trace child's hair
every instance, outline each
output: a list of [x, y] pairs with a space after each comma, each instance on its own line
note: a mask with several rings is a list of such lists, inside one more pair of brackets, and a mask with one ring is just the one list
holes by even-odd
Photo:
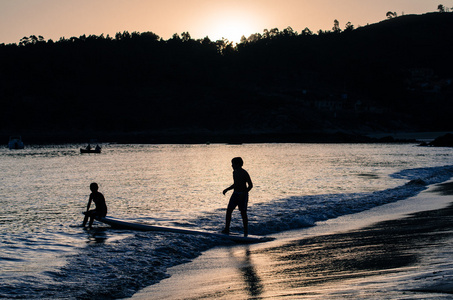
[[243, 165], [243, 161], [241, 157], [236, 157], [232, 159], [232, 164], [235, 165], [242, 167]]
[[90, 184], [90, 190], [95, 191], [99, 190], [97, 189], [99, 188], [97, 183], [94, 182]]

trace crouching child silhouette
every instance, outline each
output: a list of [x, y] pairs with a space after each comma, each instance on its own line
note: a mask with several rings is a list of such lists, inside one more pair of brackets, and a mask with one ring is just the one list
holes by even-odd
[[[90, 189], [92, 193], [90, 194], [87, 206], [87, 209], [85, 213], [84, 211], [85, 216], [83, 222], [82, 227], [86, 227], [85, 226], [89, 218], [89, 228], [91, 228], [94, 220], [97, 217], [102, 218], [106, 216], [107, 212], [107, 208], [106, 204], [105, 199], [102, 193], [98, 192], [99, 187], [97, 183], [91, 183], [90, 185]], [[90, 209], [91, 204], [92, 200], [95, 204], [96, 208], [91, 210]]]
[[230, 187], [226, 188], [223, 192], [224, 196], [229, 190], [234, 190], [232, 194], [227, 207], [225, 227], [222, 233], [229, 234], [229, 230], [231, 221], [232, 213], [237, 206], [241, 213], [243, 223], [244, 231], [244, 236], [247, 237], [248, 235], [248, 218], [247, 214], [248, 196], [249, 191], [253, 188], [253, 185], [250, 177], [247, 171], [242, 168], [243, 164], [243, 161], [241, 157], [236, 157], [232, 159], [233, 177], [233, 183]]

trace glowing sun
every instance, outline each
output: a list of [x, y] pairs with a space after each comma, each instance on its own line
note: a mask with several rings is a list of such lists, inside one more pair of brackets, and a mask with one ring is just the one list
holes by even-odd
[[254, 17], [243, 11], [234, 11], [232, 10], [224, 11], [219, 11], [208, 16], [203, 26], [207, 36], [212, 40], [219, 40], [223, 38], [235, 43], [239, 43], [242, 36], [248, 37], [254, 33], [260, 32], [263, 30], [257, 28], [258, 26]]
[[240, 42], [242, 36], [248, 37], [253, 32], [252, 26], [245, 20], [232, 17], [223, 20], [219, 20], [217, 24], [214, 25], [212, 29], [213, 33], [213, 36], [216, 35], [216, 39], [226, 38], [230, 41], [237, 43]]

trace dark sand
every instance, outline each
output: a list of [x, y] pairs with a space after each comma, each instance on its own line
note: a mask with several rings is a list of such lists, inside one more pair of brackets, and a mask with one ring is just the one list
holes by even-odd
[[[142, 299], [317, 299], [347, 298], [352, 299], [453, 299], [453, 283], [444, 274], [438, 279], [430, 269], [430, 264], [438, 255], [452, 250], [450, 245], [453, 240], [453, 204], [446, 208], [415, 213], [403, 218], [379, 222], [363, 228], [337, 233], [309, 237], [269, 246], [245, 246], [214, 250], [194, 266], [190, 264], [178, 266], [172, 277], [135, 295], [133, 298]], [[438, 197], [451, 197], [453, 193], [453, 182], [436, 185], [427, 193], [434, 194]], [[426, 281], [426, 274], [434, 278]], [[453, 271], [445, 273], [453, 277]]]

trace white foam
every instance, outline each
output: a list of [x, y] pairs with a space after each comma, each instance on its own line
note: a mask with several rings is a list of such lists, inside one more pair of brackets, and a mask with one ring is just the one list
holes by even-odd
[[[313, 227], [274, 234], [277, 240], [268, 243], [248, 246], [220, 247], [209, 250], [190, 263], [174, 267], [169, 269], [170, 278], [142, 290], [135, 294], [131, 299], [137, 300], [148, 299], [173, 299], [196, 298], [203, 295], [218, 295], [219, 281], [224, 281], [224, 290], [237, 288], [232, 294], [240, 298], [251, 296], [246, 293], [247, 283], [241, 282], [240, 269], [259, 258], [243, 256], [241, 252], [277, 247], [292, 241], [313, 236], [333, 233], [356, 229], [382, 221], [401, 218], [416, 212], [444, 208], [451, 202], [451, 197], [438, 195], [432, 192], [433, 186], [416, 196], [396, 202], [387, 204], [354, 214], [319, 222]], [[392, 298], [405, 299], [418, 299], [416, 289], [423, 290], [423, 297], [432, 297], [441, 298], [447, 295], [439, 293], [451, 292], [453, 286], [450, 281], [453, 276], [453, 263], [449, 263], [453, 251], [453, 246], [445, 249], [441, 254], [437, 253], [426, 256], [422, 263], [423, 267], [409, 267], [393, 274], [380, 275], [343, 281], [326, 286], [313, 287], [313, 292], [318, 294], [308, 296], [298, 295], [299, 299], [322, 299], [340, 297], [345, 297], [359, 299], [382, 299], [383, 296]], [[286, 294], [293, 292], [287, 290], [283, 291], [273, 290], [270, 294], [260, 295], [264, 297], [276, 297], [279, 293]]]

